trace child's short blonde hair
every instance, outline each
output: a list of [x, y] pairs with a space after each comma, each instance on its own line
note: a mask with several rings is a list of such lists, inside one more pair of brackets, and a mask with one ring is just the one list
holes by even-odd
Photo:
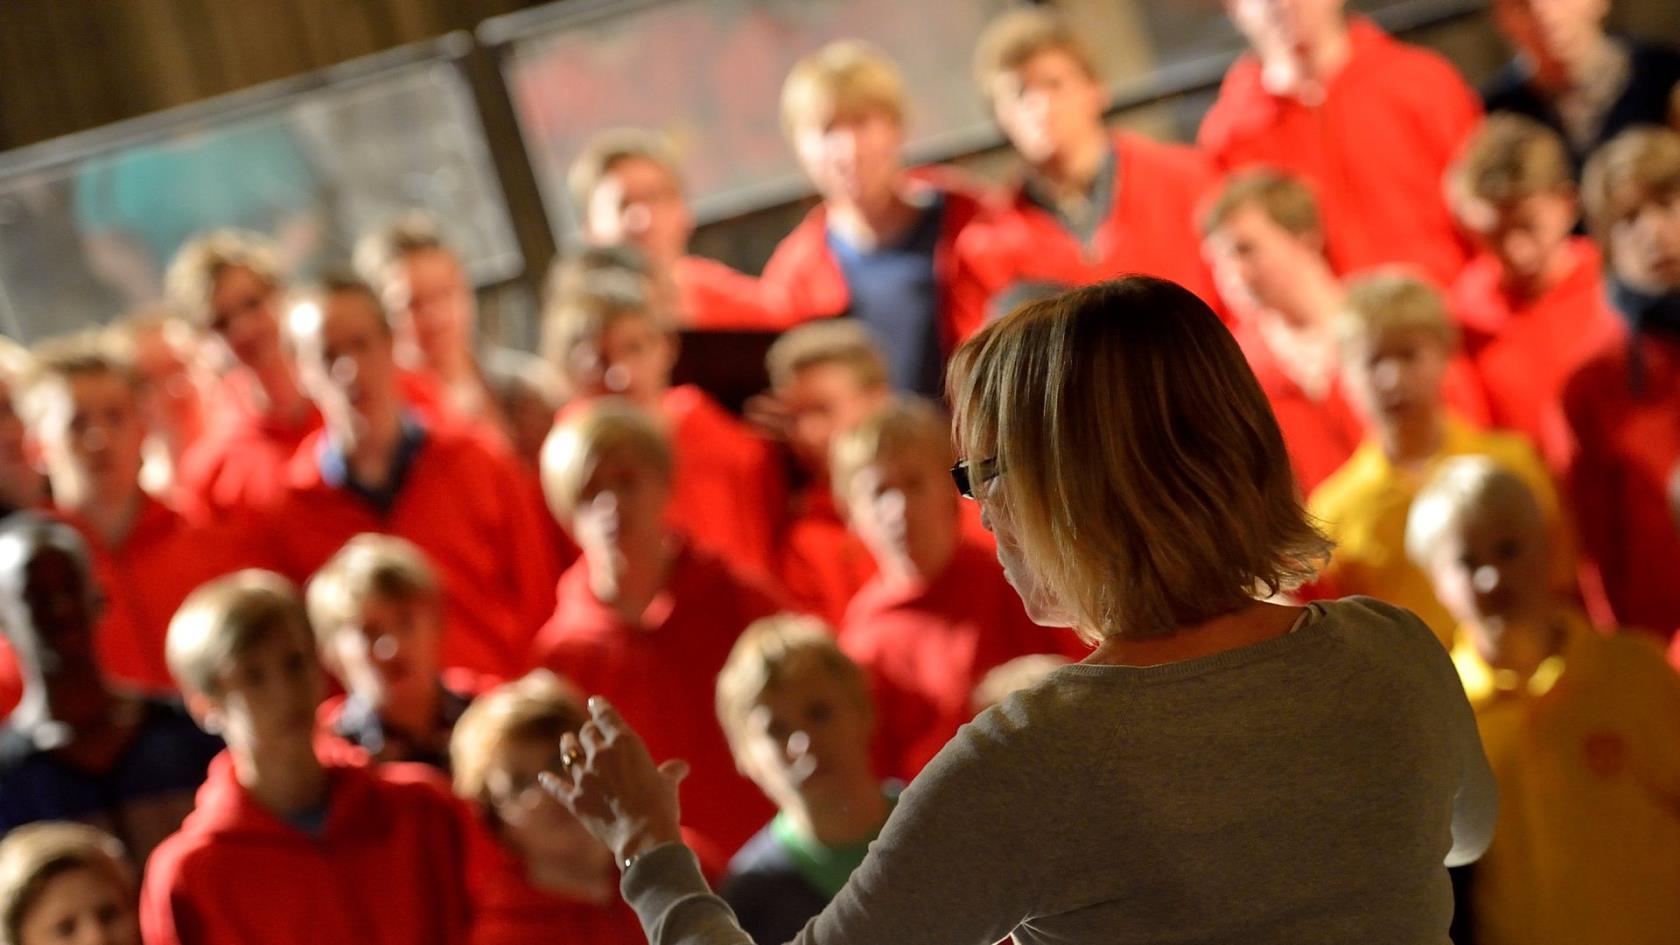
[[1470, 515], [1480, 513], [1497, 516], [1503, 521], [1527, 521], [1534, 525], [1538, 534], [1545, 534], [1545, 516], [1537, 499], [1522, 478], [1485, 456], [1471, 455], [1454, 457], [1443, 462], [1413, 500], [1408, 513], [1404, 542], [1408, 558], [1416, 565], [1427, 570], [1434, 551], [1441, 542]]
[[333, 640], [339, 632], [358, 623], [363, 606], [371, 599], [398, 601], [438, 600], [440, 593], [435, 573], [423, 552], [409, 541], [398, 537], [375, 533], [355, 535], [309, 579], [306, 593], [307, 611], [320, 651], [329, 655]]
[[568, 194], [580, 218], [587, 214], [594, 192], [604, 178], [623, 162], [636, 159], [648, 161], [663, 169], [679, 191], [684, 186], [675, 155], [667, 139], [656, 132], [637, 128], [617, 128], [603, 131], [587, 141], [580, 153], [569, 166], [566, 179]]
[[69, 822], [41, 822], [14, 828], [0, 842], [0, 945], [20, 945], [22, 924], [46, 886], [57, 877], [78, 870], [92, 871], [111, 883], [120, 893], [119, 897], [128, 909], [136, 892], [134, 874], [121, 843], [113, 836], [92, 826]]
[[973, 64], [974, 78], [982, 94], [990, 101], [996, 79], [1020, 68], [1030, 60], [1045, 52], [1059, 52], [1069, 56], [1093, 81], [1100, 81], [1100, 71], [1088, 46], [1073, 23], [1063, 15], [1041, 7], [1024, 7], [1002, 13], [989, 24], [978, 41]]
[[674, 329], [669, 316], [649, 306], [644, 285], [639, 284], [633, 271], [615, 268], [576, 273], [575, 280], [555, 293], [543, 316], [540, 343], [542, 354], [569, 382], [574, 380], [573, 353], [581, 343], [597, 341], [614, 325], [631, 320], [644, 320], [658, 332], [671, 333]]
[[1461, 218], [1478, 203], [1494, 208], [1509, 207], [1528, 197], [1543, 194], [1573, 195], [1574, 177], [1570, 155], [1561, 135], [1528, 117], [1505, 113], [1496, 113], [1485, 120], [1448, 171], [1447, 188], [1449, 199]]
[[800, 372], [817, 366], [833, 364], [845, 368], [862, 390], [884, 389], [890, 381], [886, 359], [869, 328], [851, 319], [828, 319], [802, 325], [787, 332], [773, 343], [766, 355], [766, 368], [773, 387], [779, 390], [787, 387]]
[[211, 231], [192, 240], [177, 252], [166, 273], [165, 283], [168, 296], [191, 323], [200, 328], [208, 327], [210, 319], [210, 300], [218, 280], [225, 271], [236, 268], [247, 270], [268, 286], [277, 289], [284, 285], [276, 247], [268, 238], [253, 232], [230, 229]]
[[216, 695], [220, 673], [274, 632], [292, 632], [313, 643], [307, 613], [295, 586], [279, 574], [257, 569], [248, 569], [207, 582], [189, 594], [170, 622], [166, 642], [166, 661], [182, 692]]
[[1439, 291], [1427, 281], [1401, 268], [1385, 267], [1354, 279], [1348, 285], [1344, 306], [1336, 322], [1336, 334], [1345, 359], [1357, 357], [1359, 348], [1368, 347], [1384, 335], [1405, 331], [1420, 331], [1435, 337], [1449, 350], [1457, 346], [1458, 334]]
[[1256, 168], [1233, 174], [1227, 178], [1217, 196], [1206, 208], [1200, 221], [1203, 237], [1208, 236], [1225, 225], [1239, 212], [1249, 206], [1257, 207], [1268, 219], [1293, 236], [1305, 237], [1324, 233], [1317, 201], [1311, 189], [1301, 178], [1284, 171], [1268, 168]]
[[569, 522], [576, 509], [578, 499], [590, 473], [604, 455], [623, 451], [668, 482], [673, 474], [675, 461], [669, 440], [654, 418], [630, 402], [619, 398], [601, 397], [575, 409], [553, 429], [543, 444], [540, 459], [541, 483], [551, 511], [560, 522]]
[[738, 638], [716, 682], [716, 709], [718, 720], [737, 756], [742, 753], [748, 731], [747, 719], [754, 706], [765, 693], [809, 672], [822, 671], [837, 680], [857, 707], [870, 717], [874, 712], [867, 681], [860, 667], [838, 647], [833, 631], [819, 618], [786, 613], [755, 620]]
[[1295, 587], [1312, 576], [1327, 557], [1328, 545], [1304, 512], [1284, 441], [1270, 405], [1235, 339], [1208, 306], [1185, 288], [1161, 279], [1132, 275], [1027, 305], [988, 326], [958, 349], [947, 374], [959, 448], [971, 462], [992, 461], [999, 475], [980, 495], [989, 513], [1007, 520], [1048, 596], [1063, 609], [1084, 639], [1161, 637]]
[[906, 118], [906, 97], [904, 81], [896, 65], [880, 50], [864, 42], [845, 40], [831, 43], [797, 62], [784, 82], [781, 95], [781, 116], [784, 132], [791, 137], [798, 128], [808, 126], [820, 127], [837, 116], [854, 116], [873, 111], [883, 112], [901, 126]]
[[94, 377], [113, 377], [138, 396], [141, 385], [139, 374], [123, 347], [116, 343], [116, 336], [104, 331], [86, 330], [46, 341], [35, 347], [30, 363], [29, 385], [22, 402], [22, 414], [38, 434], [41, 423], [68, 397], [68, 385], [77, 378]]
[[852, 480], [864, 468], [887, 457], [922, 457], [943, 467], [949, 466], [953, 459], [950, 436], [950, 424], [938, 407], [925, 399], [908, 395], [896, 399], [874, 412], [855, 428], [838, 434], [830, 448], [830, 472], [833, 491], [840, 509], [845, 509], [849, 502]]
[[383, 226], [366, 233], [358, 240], [353, 253], [354, 270], [367, 284], [382, 288], [389, 277], [391, 268], [411, 255], [424, 252], [451, 252], [450, 248], [441, 236], [435, 219], [422, 211], [411, 211], [392, 220]]
[[501, 745], [518, 741], [539, 741], [557, 748], [562, 734], [577, 731], [588, 717], [582, 699], [573, 687], [547, 670], [538, 669], [478, 696], [461, 715], [450, 734], [449, 754], [456, 795], [482, 805], [488, 803], [488, 773], [493, 758]]
[[1639, 126], [1623, 131], [1593, 154], [1585, 167], [1582, 194], [1589, 223], [1598, 239], [1607, 244], [1613, 224], [1631, 216], [1647, 204], [1673, 199], [1680, 194], [1680, 132], [1654, 126]]

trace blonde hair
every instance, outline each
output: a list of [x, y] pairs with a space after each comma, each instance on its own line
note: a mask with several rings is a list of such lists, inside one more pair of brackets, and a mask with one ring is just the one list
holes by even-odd
[[0, 843], [0, 945], [20, 945], [22, 924], [51, 880], [77, 870], [88, 870], [98, 874], [118, 890], [124, 907], [132, 910], [136, 888], [134, 872], [127, 860], [122, 844], [114, 836], [94, 827], [74, 822], [39, 822], [18, 827], [8, 832]]
[[383, 288], [388, 280], [391, 268], [413, 254], [431, 251], [452, 252], [440, 234], [436, 222], [429, 214], [417, 210], [408, 212], [392, 220], [382, 227], [364, 234], [357, 242], [353, 255], [354, 269], [367, 284]]
[[936, 463], [943, 469], [951, 463], [950, 424], [937, 406], [922, 398], [906, 395], [897, 398], [874, 412], [856, 427], [837, 435], [830, 448], [830, 477], [837, 504], [842, 509], [847, 508], [852, 480], [864, 468], [889, 456], [923, 458]]
[[603, 131], [587, 141], [579, 155], [570, 164], [566, 177], [567, 192], [580, 219], [586, 217], [595, 190], [617, 165], [630, 160], [644, 160], [659, 166], [669, 177], [679, 191], [683, 189], [683, 181], [678, 169], [677, 159], [665, 137], [655, 132], [636, 128], [617, 128]]
[[258, 233], [223, 228], [195, 238], [178, 251], [169, 266], [165, 279], [167, 295], [192, 324], [200, 328], [206, 327], [210, 319], [210, 299], [222, 274], [233, 267], [245, 269], [271, 288], [278, 289], [284, 284], [277, 251], [272, 241]]
[[998, 77], [1014, 71], [1044, 52], [1059, 52], [1068, 56], [1094, 81], [1100, 80], [1100, 71], [1088, 46], [1071, 21], [1061, 14], [1045, 9], [1035, 7], [1013, 9], [999, 15], [986, 27], [977, 44], [973, 64], [974, 79], [983, 95], [990, 100], [994, 83]]
[[1240, 349], [1218, 317], [1195, 295], [1170, 281], [1136, 275], [1079, 289], [1026, 306], [988, 326], [958, 349], [947, 377], [960, 450], [972, 459], [995, 458], [1002, 472], [984, 500], [1009, 523], [1047, 593], [1069, 611], [1083, 639], [1160, 637], [1294, 587], [1313, 576], [1330, 547], [1305, 516], [1278, 424]]
[[1407, 331], [1425, 331], [1450, 350], [1457, 346], [1459, 332], [1448, 314], [1440, 292], [1429, 282], [1400, 267], [1382, 267], [1357, 278], [1348, 283], [1344, 307], [1337, 319], [1335, 327], [1344, 358], [1357, 357], [1356, 346], [1368, 345], [1385, 334]]
[[850, 319], [826, 319], [797, 327], [780, 336], [767, 351], [766, 366], [773, 388], [786, 388], [801, 371], [818, 366], [832, 364], [846, 368], [860, 388], [867, 390], [881, 389], [888, 385], [889, 373], [885, 357], [871, 332], [862, 324]]
[[1528, 197], [1540, 194], [1569, 194], [1573, 192], [1574, 175], [1570, 155], [1562, 137], [1551, 129], [1525, 116], [1497, 112], [1488, 117], [1473, 135], [1449, 170], [1447, 177], [1449, 199], [1463, 216], [1466, 203], [1481, 202], [1496, 208], [1510, 206]]
[[791, 137], [799, 127], [809, 124], [821, 125], [838, 115], [855, 115], [870, 111], [884, 111], [896, 124], [903, 125], [906, 115], [906, 95], [903, 77], [895, 64], [879, 49], [860, 41], [844, 40], [831, 43], [795, 63], [784, 82], [781, 94], [781, 118], [784, 132]]
[[54, 404], [68, 397], [69, 384], [73, 379], [85, 377], [113, 377], [138, 397], [141, 386], [140, 376], [115, 336], [107, 331], [90, 329], [44, 341], [33, 350], [21, 413], [39, 435], [39, 427], [52, 412]]
[[184, 693], [216, 694], [217, 676], [276, 630], [294, 632], [313, 642], [307, 614], [294, 585], [279, 574], [257, 569], [248, 569], [207, 582], [189, 594], [170, 622], [167, 633], [165, 654], [168, 667]]
[[1621, 132], [1592, 155], [1585, 168], [1582, 193], [1590, 225], [1601, 242], [1607, 242], [1613, 225], [1637, 211], [1642, 205], [1680, 195], [1680, 132], [1655, 126], [1638, 126]]
[[316, 636], [317, 645], [323, 654], [331, 654], [331, 642], [337, 634], [359, 620], [362, 608], [371, 599], [399, 601], [439, 600], [439, 586], [433, 569], [420, 549], [406, 539], [377, 533], [363, 533], [353, 537], [309, 579], [306, 593], [307, 613]]
[[1485, 456], [1468, 455], [1451, 458], [1443, 462], [1412, 501], [1406, 523], [1404, 546], [1408, 558], [1418, 567], [1427, 569], [1431, 554], [1437, 545], [1471, 513], [1485, 510], [1508, 522], [1527, 519], [1541, 535], [1546, 533], [1545, 516], [1536, 497], [1522, 478]]
[[1317, 201], [1311, 189], [1301, 178], [1284, 171], [1268, 168], [1256, 168], [1233, 174], [1227, 178], [1217, 196], [1202, 215], [1200, 227], [1205, 238], [1224, 225], [1241, 210], [1250, 206], [1258, 208], [1268, 219], [1293, 236], [1302, 237], [1324, 233]]
[[555, 287], [543, 316], [539, 345], [543, 357], [559, 371], [568, 382], [575, 382], [572, 369], [572, 352], [583, 342], [600, 339], [612, 326], [628, 320], [642, 319], [659, 332], [669, 333], [674, 330], [669, 318], [649, 305], [644, 285], [637, 281], [639, 272], [608, 263], [601, 267], [570, 270], [552, 280]]
[[766, 693], [809, 671], [821, 670], [839, 682], [856, 706], [872, 717], [874, 712], [867, 681], [860, 667], [838, 647], [832, 630], [820, 618], [784, 613], [753, 621], [738, 638], [716, 680], [715, 704], [718, 720], [733, 750], [740, 755], [746, 734], [746, 721], [755, 703]]
[[595, 399], [572, 412], [550, 432], [543, 445], [539, 462], [542, 487], [552, 513], [562, 523], [570, 520], [590, 471], [607, 454], [624, 450], [668, 482], [673, 474], [675, 461], [669, 441], [654, 419], [634, 404], [620, 398], [603, 397]]
[[455, 794], [483, 806], [488, 800], [488, 772], [494, 755], [504, 744], [514, 741], [537, 740], [556, 746], [564, 733], [577, 731], [588, 717], [581, 698], [573, 687], [547, 670], [538, 669], [480, 695], [467, 707], [454, 726], [448, 746]]

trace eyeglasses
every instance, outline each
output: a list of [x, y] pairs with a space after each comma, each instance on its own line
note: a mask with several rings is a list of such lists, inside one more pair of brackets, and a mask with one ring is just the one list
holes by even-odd
[[960, 495], [971, 500], [975, 498], [974, 489], [995, 479], [1003, 473], [1002, 464], [997, 457], [975, 460], [961, 459], [950, 468], [951, 475]]

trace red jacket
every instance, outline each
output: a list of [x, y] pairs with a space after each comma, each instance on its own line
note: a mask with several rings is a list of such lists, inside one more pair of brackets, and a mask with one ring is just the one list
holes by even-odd
[[1309, 495], [1317, 485], [1343, 465], [1364, 438], [1364, 427], [1359, 415], [1347, 402], [1335, 380], [1322, 398], [1314, 398], [1281, 368], [1275, 355], [1251, 325], [1238, 326], [1236, 337], [1273, 411], [1281, 430], [1302, 496]]
[[1171, 279], [1194, 292], [1218, 312], [1225, 311], [1202, 255], [1201, 242], [1194, 219], [1197, 205], [1213, 182], [1212, 171], [1203, 158], [1188, 148], [1158, 142], [1123, 132], [1114, 138], [1116, 180], [1110, 213], [1097, 232], [1089, 251], [1051, 215], [1030, 200], [1022, 182], [971, 226], [959, 242], [953, 296], [959, 339], [965, 339], [983, 326], [992, 297], [1021, 281], [1039, 281], [1078, 286], [1133, 273]]
[[774, 550], [782, 530], [788, 492], [786, 469], [781, 456], [772, 446], [695, 385], [682, 385], [668, 390], [661, 403], [676, 459], [667, 521], [700, 546], [756, 578], [767, 579], [774, 573]]
[[[782, 327], [846, 312], [850, 305], [850, 295], [837, 259], [829, 248], [825, 207], [819, 204], [779, 243], [761, 276], [766, 296]], [[959, 172], [943, 167], [924, 167], [907, 172], [914, 185], [936, 189], [944, 199], [942, 226], [934, 257], [934, 277], [942, 290], [940, 338], [947, 353], [973, 332], [962, 323], [954, 296], [956, 273], [955, 249], [960, 235], [978, 215], [983, 204], [979, 191]]]
[[691, 255], [678, 258], [671, 274], [676, 285], [684, 324], [692, 328], [714, 330], [771, 329], [786, 327], [780, 314], [768, 304], [760, 280], [712, 259]]
[[272, 508], [284, 491], [286, 465], [304, 439], [321, 427], [321, 417], [312, 407], [306, 419], [295, 425], [283, 425], [254, 408], [253, 382], [241, 371], [225, 377], [209, 401], [210, 410], [205, 432], [186, 449], [177, 471], [175, 496], [178, 506], [195, 521], [224, 518], [230, 513], [262, 512]]
[[533, 661], [574, 681], [584, 693], [605, 695], [644, 738], [655, 760], [685, 758], [693, 769], [681, 788], [684, 822], [729, 857], [775, 813], [754, 784], [739, 773], [714, 711], [715, 681], [737, 637], [752, 622], [781, 610], [775, 601], [716, 558], [685, 545], [678, 552], [666, 588], [648, 608], [640, 625], [632, 624], [597, 599], [588, 584], [587, 558], [579, 561], [560, 578], [554, 615], [537, 635]]
[[1570, 244], [1570, 272], [1539, 299], [1515, 300], [1501, 289], [1501, 268], [1496, 258], [1484, 253], [1471, 261], [1454, 284], [1448, 301], [1463, 330], [1465, 348], [1487, 395], [1492, 425], [1524, 433], [1551, 458], [1559, 452], [1552, 440], [1558, 430], [1549, 419], [1556, 412], [1566, 381], [1588, 358], [1625, 338], [1625, 328], [1608, 304], [1601, 273], [1601, 256], [1592, 241], [1579, 237]]
[[973, 715], [972, 695], [988, 671], [1019, 656], [1051, 652], [1082, 659], [1089, 651], [1070, 630], [1045, 628], [1032, 623], [993, 553], [965, 539], [944, 571], [918, 592], [894, 591], [877, 576], [856, 595], [847, 611], [839, 636], [841, 646], [871, 677], [878, 721], [877, 759], [885, 776], [910, 780]]
[[1252, 53], [1242, 56], [1227, 73], [1216, 102], [1203, 120], [1198, 139], [1201, 147], [1224, 171], [1262, 163], [1305, 176], [1317, 191], [1333, 266], [1344, 274], [1382, 263], [1407, 262], [1420, 267], [1443, 287], [1449, 285], [1468, 257], [1468, 247], [1459, 234], [1442, 195], [1443, 174], [1481, 115], [1479, 100], [1450, 62], [1435, 53], [1395, 41], [1367, 20], [1355, 19], [1349, 25], [1352, 58], [1330, 81], [1325, 101], [1316, 107], [1270, 93], [1262, 86], [1260, 62]]
[[308, 439], [288, 466], [289, 488], [271, 517], [269, 544], [278, 569], [295, 581], [304, 582], [349, 539], [363, 532], [380, 532], [408, 539], [424, 551], [436, 570], [444, 594], [446, 634], [442, 643], [443, 666], [463, 668], [499, 678], [515, 678], [527, 668], [524, 659], [531, 636], [552, 609], [557, 552], [544, 529], [547, 513], [530, 490], [529, 481], [511, 455], [494, 452], [472, 433], [437, 426], [429, 429], [390, 512], [382, 516], [374, 506], [349, 491], [324, 483], [319, 466], [322, 433]]
[[467, 873], [473, 916], [469, 945], [531, 945], [536, 942], [557, 945], [646, 945], [646, 939], [637, 917], [613, 887], [611, 901], [601, 906], [568, 898], [531, 886], [522, 863], [484, 830], [478, 831]]
[[295, 945], [459, 945], [466, 941], [469, 916], [463, 865], [469, 844], [470, 815], [422, 769], [405, 765], [371, 767], [330, 764], [331, 791], [322, 835], [313, 838], [268, 812], [236, 781], [230, 757], [224, 752], [213, 763], [192, 815], [150, 856], [140, 902], [141, 927], [146, 945], [208, 945], [212, 943]]
[[[1601, 625], [1639, 628], [1666, 636], [1680, 627], [1680, 532], [1671, 514], [1665, 489], [1680, 459], [1680, 340], [1645, 332], [1634, 340], [1613, 343], [1582, 365], [1564, 387], [1562, 405], [1570, 436], [1564, 462], [1583, 553], [1583, 588], [1594, 620]], [[1630, 384], [1630, 350], [1638, 350], [1643, 384], [1637, 394]]]
[[802, 612], [819, 616], [837, 629], [851, 600], [876, 572], [876, 564], [859, 539], [851, 533], [837, 510], [832, 491], [825, 482], [806, 487], [797, 500], [795, 512], [784, 537], [779, 558], [778, 577], [791, 606]]

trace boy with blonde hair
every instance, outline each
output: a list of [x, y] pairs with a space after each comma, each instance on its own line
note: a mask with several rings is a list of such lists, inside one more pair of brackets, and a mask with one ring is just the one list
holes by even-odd
[[1206, 159], [1190, 148], [1157, 142], [1130, 132], [1111, 132], [1103, 122], [1110, 95], [1095, 61], [1072, 19], [1037, 6], [1009, 10], [994, 20], [979, 40], [974, 59], [975, 80], [992, 114], [1018, 154], [1024, 169], [1016, 182], [993, 204], [957, 246], [956, 319], [963, 337], [979, 329], [993, 300], [1022, 282], [1080, 286], [1130, 273], [1159, 276], [1186, 286], [1218, 311], [1220, 300], [1201, 255], [1192, 214], [1214, 179]]
[[1680, 536], [1665, 518], [1663, 488], [1680, 457], [1680, 388], [1680, 132], [1645, 126], [1622, 133], [1590, 160], [1582, 186], [1590, 226], [1609, 262], [1611, 301], [1628, 329], [1627, 335], [1600, 349], [1572, 377], [1563, 391], [1563, 410], [1571, 436], [1569, 454], [1563, 459], [1586, 560], [1583, 581], [1590, 613], [1600, 624], [1639, 628], [1667, 636], [1680, 626], [1680, 581], [1676, 581], [1673, 562], [1680, 561]]
[[1492, 424], [1519, 432], [1554, 454], [1555, 415], [1565, 382], [1579, 365], [1623, 332], [1605, 300], [1600, 254], [1589, 239], [1571, 235], [1579, 214], [1570, 158], [1562, 140], [1545, 126], [1525, 117], [1495, 114], [1482, 125], [1448, 173], [1446, 183], [1450, 206], [1462, 229], [1471, 235], [1479, 250], [1452, 285], [1447, 302], [1464, 333], [1464, 345], [1487, 394]]
[[544, 445], [542, 479], [552, 512], [582, 549], [582, 557], [561, 576], [554, 615], [537, 635], [532, 661], [576, 682], [585, 694], [606, 696], [643, 735], [655, 759], [686, 759], [692, 767], [684, 788], [684, 812], [690, 826], [720, 853], [714, 869], [769, 818], [768, 805], [736, 770], [723, 733], [711, 711], [712, 683], [740, 632], [754, 620], [780, 610], [770, 597], [729, 565], [668, 526], [676, 456], [658, 421], [637, 406], [618, 399], [597, 399], [570, 412]]
[[905, 83], [895, 64], [876, 48], [853, 40], [829, 44], [796, 63], [783, 84], [781, 100], [782, 128], [796, 156], [822, 201], [779, 245], [764, 270], [765, 293], [787, 323], [849, 313], [880, 338], [894, 388], [938, 397], [947, 355], [976, 327], [963, 324], [953, 303], [954, 249], [957, 239], [981, 208], [972, 186], [946, 168], [906, 169], [903, 162], [907, 117]]
[[786, 414], [788, 446], [806, 481], [794, 498], [792, 515], [781, 544], [777, 573], [791, 605], [838, 625], [850, 600], [874, 572], [874, 563], [867, 551], [848, 530], [836, 504], [829, 480], [829, 452], [832, 441], [886, 403], [891, 394], [886, 361], [869, 330], [852, 320], [822, 320], [790, 330], [773, 344], [765, 359], [773, 394]]
[[369, 533], [351, 538], [308, 582], [306, 603], [324, 667], [336, 677], [347, 693], [324, 702], [318, 717], [332, 733], [365, 750], [376, 761], [416, 761], [448, 771], [450, 734], [481, 685], [467, 673], [445, 674], [440, 659], [444, 615], [442, 593], [433, 567], [416, 545], [398, 537]]
[[603, 132], [589, 141], [568, 169], [567, 186], [587, 244], [599, 247], [626, 246], [639, 250], [649, 266], [652, 291], [649, 303], [687, 327], [706, 329], [738, 329], [771, 327], [780, 321], [767, 306], [759, 280], [711, 259], [689, 254], [688, 245], [695, 228], [676, 155], [662, 136], [641, 129], [621, 128]]
[[767, 578], [774, 573], [773, 553], [783, 525], [788, 488], [781, 458], [773, 448], [697, 385], [671, 385], [678, 341], [665, 313], [651, 307], [638, 271], [607, 263], [558, 281], [544, 318], [544, 349], [565, 375], [576, 397], [561, 416], [597, 397], [621, 396], [660, 421], [677, 456], [668, 521], [695, 543], [756, 576]]
[[835, 441], [831, 454], [832, 488], [850, 526], [876, 561], [877, 574], [853, 597], [838, 631], [841, 647], [869, 673], [881, 722], [876, 755], [882, 775], [909, 781], [973, 715], [970, 696], [987, 671], [1018, 656], [1035, 653], [1061, 653], [1082, 658], [1088, 652], [1071, 633], [1034, 624], [1008, 581], [993, 550], [963, 534], [956, 493], [949, 472], [953, 458], [948, 423], [935, 405], [915, 398], [891, 402]]
[[31, 825], [9, 832], [0, 843], [0, 945], [52, 945], [69, 942], [103, 945], [140, 945], [140, 930], [134, 904], [135, 877], [119, 840], [97, 828], [78, 823], [54, 822]]
[[226, 373], [207, 401], [206, 432], [183, 457], [177, 479], [186, 510], [196, 515], [223, 515], [232, 510], [268, 509], [283, 493], [286, 464], [306, 436], [320, 426], [320, 416], [299, 386], [291, 351], [282, 341], [280, 307], [286, 284], [273, 243], [259, 234], [223, 229], [193, 239], [176, 254], [165, 280], [172, 303], [203, 336]]
[[837, 647], [831, 628], [814, 618], [784, 614], [756, 621], [740, 636], [717, 680], [716, 710], [738, 765], [777, 806], [780, 812], [735, 855], [720, 892], [754, 942], [788, 942], [835, 896], [862, 859], [891, 812], [897, 791], [884, 789], [871, 764], [871, 740], [875, 718], [864, 672]]
[[1459, 338], [1436, 289], [1401, 270], [1385, 270], [1352, 282], [1338, 329], [1344, 387], [1368, 426], [1367, 438], [1345, 465], [1312, 492], [1307, 507], [1336, 546], [1319, 582], [1339, 594], [1369, 595], [1410, 609], [1425, 621], [1446, 646], [1453, 642], [1454, 622], [1433, 593], [1425, 574], [1405, 558], [1406, 514], [1413, 496], [1446, 457], [1482, 453], [1525, 479], [1540, 500], [1558, 552], [1554, 577], [1559, 590], [1572, 586], [1570, 543], [1553, 482], [1531, 445], [1516, 435], [1475, 430], [1444, 406], [1441, 381]]
[[378, 766], [325, 760], [317, 753], [315, 715], [324, 685], [304, 605], [292, 585], [277, 574], [252, 570], [222, 578], [195, 591], [169, 626], [169, 661], [196, 722], [223, 735], [229, 749], [214, 762], [195, 809], [178, 832], [157, 849], [146, 870], [139, 912], [147, 945], [176, 945], [236, 941], [244, 943], [463, 943], [470, 919], [463, 873], [471, 826], [464, 811], [426, 768], [398, 764]]
[[1232, 65], [1197, 135], [1200, 148], [1225, 172], [1261, 163], [1296, 173], [1313, 185], [1326, 221], [1327, 253], [1335, 270], [1344, 276], [1386, 263], [1412, 264], [1439, 286], [1450, 285], [1469, 255], [1441, 195], [1442, 174], [1482, 114], [1480, 103], [1452, 63], [1433, 51], [1398, 42], [1368, 19], [1348, 17], [1344, 0], [1224, 0], [1228, 15], [1252, 48]]
[[1540, 506], [1524, 480], [1484, 457], [1457, 457], [1443, 463], [1412, 504], [1405, 543], [1413, 563], [1425, 570], [1460, 631], [1452, 654], [1477, 717], [1481, 740], [1501, 789], [1500, 815], [1492, 844], [1469, 873], [1468, 902], [1473, 938], [1480, 945], [1546, 945], [1590, 941], [1659, 943], [1680, 939], [1680, 901], [1672, 895], [1680, 874], [1680, 682], [1650, 639], [1630, 633], [1597, 633], [1574, 604], [1555, 595], [1549, 576], [1550, 539]]

